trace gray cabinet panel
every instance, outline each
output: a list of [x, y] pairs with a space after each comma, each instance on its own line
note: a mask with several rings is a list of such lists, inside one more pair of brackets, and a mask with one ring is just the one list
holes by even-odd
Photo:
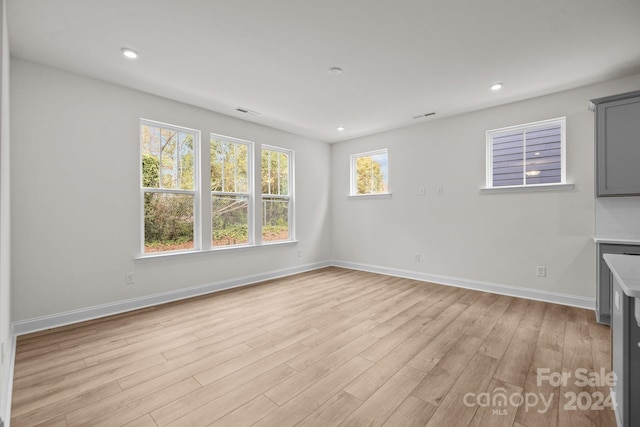
[[625, 254], [640, 255], [640, 246], [630, 245], [607, 244], [599, 243], [597, 246], [597, 279], [596, 302], [596, 318], [598, 323], [610, 325], [611, 303], [611, 272], [603, 258], [603, 254]]
[[633, 92], [612, 97], [602, 98], [592, 101], [596, 107], [596, 196], [623, 196], [640, 195], [640, 92]]
[[637, 426], [640, 419], [640, 407], [638, 403], [640, 399], [640, 349], [638, 345], [640, 341], [640, 327], [637, 323], [634, 312], [636, 300], [625, 295], [617, 281], [612, 277], [613, 286], [612, 299], [612, 369], [616, 376], [616, 382], [614, 386], [616, 409], [616, 414], [619, 426], [628, 427]]

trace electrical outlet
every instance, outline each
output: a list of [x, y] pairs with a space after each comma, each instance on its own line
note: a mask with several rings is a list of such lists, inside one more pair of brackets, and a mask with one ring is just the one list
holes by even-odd
[[425, 196], [426, 192], [426, 191], [425, 187], [419, 187], [419, 195], [424, 196]]
[[421, 258], [421, 255], [419, 253], [415, 253], [414, 256], [414, 262], [420, 262]]
[[297, 256], [298, 258], [302, 257], [302, 251], [300, 250], [297, 251]]
[[439, 188], [438, 186], [437, 194], [439, 195], [443, 195], [444, 191], [444, 189], [441, 185]]
[[130, 285], [134, 284], [135, 283], [134, 278], [134, 273], [132, 272], [130, 272], [125, 274], [125, 284]]
[[537, 277], [546, 277], [546, 267], [542, 266], [538, 266], [537, 265], [536, 270]]

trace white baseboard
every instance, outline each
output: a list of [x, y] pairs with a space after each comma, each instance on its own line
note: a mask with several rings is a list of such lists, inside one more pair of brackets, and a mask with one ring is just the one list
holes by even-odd
[[84, 308], [36, 318], [13, 322], [13, 328], [14, 336], [21, 335], [112, 315], [184, 299], [234, 288], [283, 277], [331, 266], [329, 261], [321, 262], [277, 270], [269, 272], [180, 289], [122, 301]]
[[595, 299], [553, 292], [527, 288], [523, 288], [506, 285], [478, 281], [405, 270], [370, 265], [337, 260], [333, 260], [331, 264], [337, 267], [376, 273], [446, 285], [504, 295], [571, 306], [588, 309], [595, 310]]

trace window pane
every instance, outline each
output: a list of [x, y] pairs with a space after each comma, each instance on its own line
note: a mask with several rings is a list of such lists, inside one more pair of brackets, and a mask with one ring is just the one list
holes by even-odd
[[527, 131], [526, 136], [527, 155], [526, 168], [526, 180], [527, 184], [561, 183], [562, 170], [561, 151], [561, 127], [558, 125], [545, 128]]
[[355, 194], [375, 194], [388, 192], [388, 154], [386, 151], [379, 153], [355, 157], [353, 168], [355, 168], [354, 176], [355, 182], [354, 184]]
[[221, 192], [247, 193], [249, 188], [248, 167], [249, 161], [249, 152], [247, 144], [219, 140], [212, 138], [210, 144], [211, 170], [211, 190]]
[[195, 166], [194, 151], [194, 144], [195, 138], [193, 133], [143, 124], [141, 128], [142, 147], [143, 187], [152, 188], [182, 189], [189, 190], [194, 189]]
[[277, 195], [289, 195], [289, 157], [287, 153], [273, 150], [262, 150], [262, 194]]
[[501, 186], [518, 185], [523, 185], [523, 159], [524, 137], [524, 131], [519, 131], [494, 137], [492, 142], [493, 150], [493, 187]]
[[262, 238], [264, 242], [287, 240], [289, 239], [289, 200], [287, 199], [268, 197], [263, 197], [262, 202], [263, 223], [262, 226]]
[[563, 183], [565, 161], [563, 157], [565, 117], [550, 120], [522, 125], [516, 127], [495, 130], [487, 132], [491, 153], [491, 171], [492, 183], [487, 184], [496, 187]]
[[212, 246], [248, 244], [248, 197], [243, 195], [220, 195], [212, 194]]
[[145, 253], [152, 252], [160, 252], [190, 249], [194, 247], [194, 196], [190, 194], [173, 194], [144, 192], [144, 239]]

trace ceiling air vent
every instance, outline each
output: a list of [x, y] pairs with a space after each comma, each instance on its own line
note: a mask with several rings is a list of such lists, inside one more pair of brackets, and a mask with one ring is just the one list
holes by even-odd
[[428, 113], [419, 115], [413, 117], [413, 119], [419, 119], [425, 117], [431, 116], [437, 114], [434, 112], [430, 112], [432, 113]]
[[236, 111], [247, 114], [256, 116], [259, 115], [260, 115], [260, 113], [252, 110], [240, 107], [236, 108]]

